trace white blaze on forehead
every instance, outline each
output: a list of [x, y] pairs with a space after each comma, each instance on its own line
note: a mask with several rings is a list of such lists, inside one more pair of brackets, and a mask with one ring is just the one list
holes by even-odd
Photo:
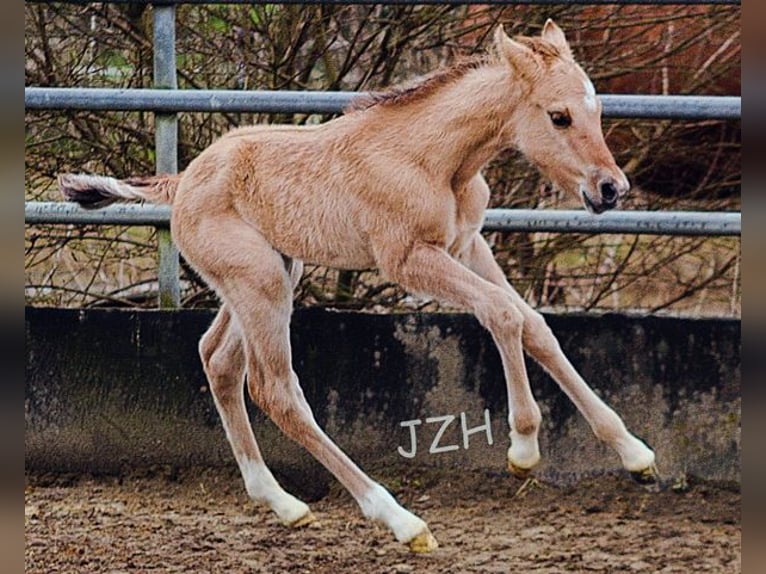
[[591, 111], [595, 111], [597, 105], [595, 88], [589, 78], [585, 77], [583, 80], [583, 84], [585, 92], [584, 100], [586, 108], [587, 108]]

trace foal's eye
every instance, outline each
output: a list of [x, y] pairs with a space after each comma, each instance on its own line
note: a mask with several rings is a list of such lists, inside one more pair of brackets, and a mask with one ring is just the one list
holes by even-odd
[[558, 128], [566, 128], [570, 126], [572, 121], [570, 116], [568, 112], [555, 111], [549, 112], [549, 116], [554, 126]]

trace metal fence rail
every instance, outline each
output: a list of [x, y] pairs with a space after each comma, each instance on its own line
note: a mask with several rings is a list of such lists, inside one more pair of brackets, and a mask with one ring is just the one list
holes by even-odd
[[[527, 232], [543, 232], [611, 233], [696, 236], [702, 235], [741, 236], [741, 214], [737, 212], [707, 212], [693, 211], [679, 212], [657, 211], [612, 211], [599, 215], [593, 215], [583, 210], [488, 209], [485, 214], [484, 231]], [[171, 211], [170, 206], [141, 205], [135, 204], [115, 205], [99, 210], [86, 210], [75, 204], [59, 202], [30, 202], [25, 205], [25, 221], [29, 224], [79, 224], [169, 226]]]
[[[99, 88], [58, 88], [26, 87], [25, 92], [25, 108], [32, 110], [55, 110], [64, 109], [87, 110], [176, 112], [243, 112], [266, 113], [340, 113], [349, 102], [364, 94], [355, 92], [282, 91], [125, 89]], [[739, 119], [741, 115], [741, 97], [736, 96], [650, 95], [599, 95], [603, 105], [604, 117], [621, 118], [688, 119]]]
[[171, 206], [166, 205], [134, 204], [118, 204], [95, 210], [84, 209], [75, 203], [65, 202], [26, 202], [25, 207], [25, 223], [30, 224], [125, 225], [162, 227], [170, 227]]
[[611, 211], [597, 216], [582, 210], [492, 209], [486, 211], [484, 231], [534, 231], [636, 234], [685, 236], [715, 235], [724, 236], [741, 236], [741, 214], [737, 212], [665, 211]]

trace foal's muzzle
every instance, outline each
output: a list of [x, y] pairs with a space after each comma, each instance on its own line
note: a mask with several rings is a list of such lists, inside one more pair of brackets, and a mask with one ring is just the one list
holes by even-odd
[[621, 182], [610, 176], [609, 176], [599, 179], [596, 186], [597, 190], [597, 195], [589, 193], [587, 189], [582, 189], [582, 195], [586, 208], [593, 213], [599, 214], [616, 207], [619, 199], [626, 194], [630, 186], [624, 175]]

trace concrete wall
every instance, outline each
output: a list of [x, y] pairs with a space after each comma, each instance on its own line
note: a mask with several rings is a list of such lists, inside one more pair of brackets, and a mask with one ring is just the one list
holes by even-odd
[[[209, 311], [78, 310], [26, 308], [26, 362], [25, 431], [27, 471], [119, 472], [144, 466], [229, 465], [233, 462], [197, 357], [197, 341], [214, 317]], [[296, 311], [293, 320], [293, 351], [296, 370], [319, 422], [349, 454], [364, 465], [414, 464], [459, 469], [504, 469], [508, 443], [506, 394], [498, 355], [489, 336], [471, 316], [459, 314], [408, 314], [374, 315], [308, 309]], [[622, 415], [631, 429], [657, 449], [660, 471], [668, 478], [685, 473], [712, 479], [740, 481], [741, 346], [740, 321], [614, 316], [571, 315], [546, 317], [569, 357], [585, 378]], [[541, 438], [544, 461], [536, 474], [548, 480], [567, 482], [589, 474], [619, 469], [618, 457], [595, 440], [586, 423], [559, 389], [535, 364], [529, 363], [530, 380], [545, 417]], [[253, 407], [251, 414], [262, 450], [276, 473], [298, 482], [309, 473], [318, 485], [328, 481], [316, 462], [289, 441]]]

